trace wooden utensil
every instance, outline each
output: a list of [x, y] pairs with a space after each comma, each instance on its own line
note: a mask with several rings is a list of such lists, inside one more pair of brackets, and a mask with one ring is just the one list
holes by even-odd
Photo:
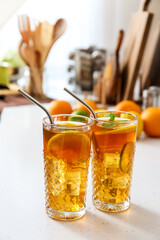
[[33, 35], [31, 29], [30, 23], [30, 19], [29, 17], [25, 15], [22, 15], [18, 17], [18, 23], [20, 32], [22, 36], [22, 39], [19, 45], [19, 53], [21, 57], [24, 61], [29, 66], [30, 72], [30, 78], [28, 90], [28, 93], [35, 96], [36, 97], [40, 97], [44, 96], [43, 92], [42, 83], [42, 75], [41, 70], [39, 67], [38, 54], [33, 43]]
[[[46, 21], [42, 23], [39, 22], [34, 19], [30, 19], [28, 16], [24, 15], [20, 16], [19, 15], [18, 21], [19, 29], [22, 36], [22, 39], [19, 45], [19, 53], [21, 57], [24, 61], [29, 66], [30, 72], [30, 83], [28, 93], [33, 96], [38, 97], [44, 97], [42, 85], [44, 65], [48, 55], [51, 48], [55, 42], [64, 32], [66, 28], [66, 23], [64, 19], [60, 19], [56, 22], [55, 27], [53, 25]], [[31, 25], [33, 25], [33, 28], [31, 32], [31, 29]]]
[[43, 48], [48, 48], [48, 47], [50, 44], [51, 43], [54, 30], [54, 25], [50, 24], [50, 23], [46, 21], [41, 23], [40, 24], [40, 41]]
[[31, 24], [33, 27], [32, 32], [32, 36], [34, 47], [37, 52], [40, 52], [41, 50], [40, 34], [40, 22], [38, 20], [34, 19], [30, 19], [31, 23]]
[[[102, 103], [105, 104], [107, 99], [108, 104], [109, 103], [112, 104], [118, 101], [119, 100], [119, 96], [120, 88], [119, 80], [120, 82], [119, 73], [119, 53], [123, 38], [124, 34], [123, 30], [120, 30], [116, 47], [114, 54], [111, 57], [105, 68], [104, 75], [104, 77], [102, 85], [102, 89], [103, 93], [102, 94]], [[118, 92], [118, 96], [117, 94]]]
[[35, 52], [32, 47], [24, 42], [22, 41], [24, 40], [22, 40], [19, 45], [19, 52], [21, 57], [28, 66], [37, 67], [38, 67], [37, 60], [37, 56]]
[[35, 49], [36, 50], [39, 57], [39, 67], [43, 68], [45, 61], [45, 54], [49, 47], [51, 43], [54, 29], [54, 25], [50, 24], [50, 23], [46, 21], [44, 22], [36, 22], [36, 24], [34, 24], [34, 30], [32, 32], [32, 36]]
[[28, 44], [28, 45], [33, 43], [31, 43], [32, 38], [31, 34], [30, 21], [28, 16], [26, 15], [19, 15], [18, 18], [18, 22], [19, 30], [21, 34], [23, 41], [24, 42]]
[[33, 48], [28, 45], [22, 41], [21, 40], [19, 47], [19, 52], [22, 59], [26, 62], [30, 69], [30, 76], [31, 80], [30, 80], [28, 89], [28, 93], [37, 97], [43, 96], [42, 81], [42, 74], [38, 66], [37, 57], [37, 55], [35, 51], [33, 51]]
[[18, 23], [20, 34], [21, 32], [22, 40], [20, 41], [19, 48], [19, 53], [21, 57], [28, 66], [31, 66], [36, 67], [37, 65], [37, 55], [34, 48], [33, 44], [32, 35], [30, 24], [30, 18], [26, 15], [21, 15], [19, 16], [18, 17]]
[[123, 58], [121, 74], [122, 77], [123, 99], [128, 99], [132, 100], [133, 98], [133, 94], [136, 81], [139, 71], [140, 65], [142, 58], [145, 45], [151, 22], [153, 14], [145, 11], [146, 10], [148, 5], [151, 0], [145, 0], [142, 5], [142, 9], [132, 15], [131, 21], [127, 35], [125, 45], [124, 58]]
[[93, 96], [97, 97], [96, 98], [96, 101], [99, 102], [101, 102], [102, 98], [101, 100], [102, 96], [101, 98], [102, 91], [102, 87], [103, 75], [102, 73], [98, 73], [97, 79], [97, 83], [95, 85], [94, 83], [93, 90]]

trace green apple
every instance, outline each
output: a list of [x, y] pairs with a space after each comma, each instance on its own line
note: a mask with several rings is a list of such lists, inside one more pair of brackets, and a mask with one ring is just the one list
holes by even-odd
[[20, 67], [25, 65], [23, 61], [20, 57], [18, 51], [14, 50], [8, 50], [4, 55], [1, 60], [3, 62], [7, 63], [9, 67], [14, 67], [12, 68]]
[[6, 67], [2, 66], [0, 66], [0, 84], [7, 85], [9, 84], [9, 77], [8, 72]]

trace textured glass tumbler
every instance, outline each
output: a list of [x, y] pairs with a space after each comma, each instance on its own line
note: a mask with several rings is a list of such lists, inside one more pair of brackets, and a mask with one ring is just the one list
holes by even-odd
[[43, 119], [43, 131], [44, 153], [44, 160], [45, 182], [46, 204], [46, 210], [50, 217], [55, 219], [62, 220], [73, 220], [77, 219], [81, 217], [85, 214], [85, 204], [87, 181], [88, 169], [90, 157], [90, 153], [92, 132], [91, 127], [94, 121], [89, 118], [80, 116], [63, 114], [64, 115], [56, 115], [52, 116], [53, 118], [54, 124], [50, 124], [49, 120], [47, 117]]
[[125, 112], [110, 112], [102, 112], [96, 113], [99, 121], [94, 123], [93, 130], [93, 150], [92, 167], [93, 189], [93, 203], [97, 209], [104, 211], [113, 212], [117, 212], [122, 211], [128, 208], [130, 204], [130, 197], [131, 179], [134, 156], [135, 148], [137, 122], [137, 118], [135, 115]]

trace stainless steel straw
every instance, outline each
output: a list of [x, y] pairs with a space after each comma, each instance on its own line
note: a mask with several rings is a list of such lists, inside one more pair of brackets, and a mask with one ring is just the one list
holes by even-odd
[[18, 93], [19, 92], [25, 97], [37, 105], [42, 109], [43, 109], [48, 116], [49, 119], [51, 124], [53, 124], [53, 120], [51, 115], [47, 109], [41, 104], [39, 103], [41, 102], [39, 102], [31, 96], [21, 89], [18, 89]]
[[97, 120], [97, 117], [95, 112], [94, 111], [89, 105], [79, 98], [74, 94], [71, 92], [66, 88], [63, 89], [67, 92], [80, 102], [87, 108], [88, 108], [88, 109], [93, 115], [96, 120]]

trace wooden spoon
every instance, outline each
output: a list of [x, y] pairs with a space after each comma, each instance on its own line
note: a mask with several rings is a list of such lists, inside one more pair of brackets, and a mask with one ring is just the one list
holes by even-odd
[[51, 43], [54, 30], [54, 25], [50, 24], [50, 23], [46, 21], [41, 23], [40, 24], [40, 41], [43, 49], [44, 48], [48, 48], [48, 44], [49, 46], [50, 44]]
[[37, 56], [35, 52], [32, 47], [21, 40], [21, 41], [19, 45], [19, 53], [24, 62], [29, 66], [36, 67], [37, 67]]
[[46, 22], [39, 23], [39, 43], [40, 47], [39, 45], [40, 62], [40, 65], [42, 68], [45, 62], [45, 54], [47, 51], [51, 43], [54, 30], [54, 25], [50, 24], [49, 22], [45, 21]]
[[34, 29], [32, 30], [32, 34], [33, 44], [36, 51], [39, 52], [41, 51], [40, 35], [40, 22], [35, 20], [36, 19], [31, 19], [32, 24]]

